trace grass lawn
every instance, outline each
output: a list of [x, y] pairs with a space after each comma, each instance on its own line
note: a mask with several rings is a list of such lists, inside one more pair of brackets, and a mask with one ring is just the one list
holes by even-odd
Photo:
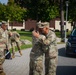
[[21, 40], [22, 39], [26, 39], [30, 41], [32, 41], [32, 33], [28, 31], [17, 31], [20, 35]]

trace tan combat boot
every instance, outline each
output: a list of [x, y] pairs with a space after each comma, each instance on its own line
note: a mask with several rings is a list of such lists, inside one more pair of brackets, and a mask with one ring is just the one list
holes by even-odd
[[3, 72], [5, 71], [1, 72], [0, 71], [0, 75], [7, 75]]
[[19, 52], [22, 57], [22, 52], [20, 50]]
[[16, 55], [12, 54], [12, 58], [15, 58], [15, 56]]
[[4, 72], [3, 71], [3, 68], [1, 64], [0, 66], [0, 73]]

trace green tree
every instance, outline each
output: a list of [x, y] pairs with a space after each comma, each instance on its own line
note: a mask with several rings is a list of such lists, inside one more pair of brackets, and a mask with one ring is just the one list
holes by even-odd
[[26, 14], [27, 10], [25, 8], [21, 8], [20, 6], [15, 4], [14, 0], [8, 0], [8, 4], [6, 8], [7, 14], [6, 12], [7, 19], [14, 21], [16, 20], [17, 21], [23, 21], [21, 20], [26, 19]]
[[51, 6], [49, 7], [48, 7], [47, 11], [46, 9], [47, 20], [50, 20], [57, 17], [58, 15], [59, 17], [59, 10], [58, 6]]
[[9, 0], [7, 5], [3, 4], [0, 3], [0, 11], [1, 9], [0, 14], [0, 21], [5, 20], [6, 22], [9, 18], [10, 21], [23, 21], [23, 19], [26, 19], [27, 15], [26, 14], [27, 10], [24, 8], [22, 8], [14, 3], [14, 0]]
[[55, 0], [17, 0], [19, 1], [15, 0], [14, 0], [16, 4], [21, 5], [19, 6], [27, 8], [28, 12], [27, 14], [27, 18], [31, 18], [37, 20], [48, 21], [52, 19], [57, 17], [58, 15], [59, 17], [59, 8], [58, 4], [60, 4], [56, 2], [58, 2], [58, 0], [54, 1]]
[[5, 5], [0, 3], [0, 21], [5, 20], [6, 20], [5, 17], [6, 9]]
[[[71, 0], [73, 1], [69, 0], [69, 7], [68, 5], [69, 11], [68, 10], [69, 14], [69, 19], [73, 21], [75, 21], [76, 19], [76, 0]], [[70, 9], [71, 9], [71, 10], [70, 11]]]
[[26, 10], [21, 8], [21, 7], [15, 5], [13, 6], [7, 6], [6, 8], [6, 12], [5, 16], [6, 14], [6, 19], [8, 19], [12, 21], [21, 21], [26, 18]]

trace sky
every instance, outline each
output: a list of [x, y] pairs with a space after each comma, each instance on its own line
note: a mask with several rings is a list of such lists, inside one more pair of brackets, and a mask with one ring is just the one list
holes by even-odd
[[7, 4], [8, 0], [0, 0], [1, 3], [4, 4], [2, 3]]

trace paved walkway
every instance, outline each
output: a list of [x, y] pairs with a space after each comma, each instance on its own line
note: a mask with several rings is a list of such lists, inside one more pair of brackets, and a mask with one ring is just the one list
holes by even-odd
[[21, 57], [17, 51], [15, 57], [15, 58], [11, 60], [8, 60], [6, 59], [3, 65], [4, 71], [6, 74], [7, 75], [30, 75], [28, 74], [29, 72], [29, 55], [31, 48], [30, 48], [26, 50], [22, 50], [23, 55]]

